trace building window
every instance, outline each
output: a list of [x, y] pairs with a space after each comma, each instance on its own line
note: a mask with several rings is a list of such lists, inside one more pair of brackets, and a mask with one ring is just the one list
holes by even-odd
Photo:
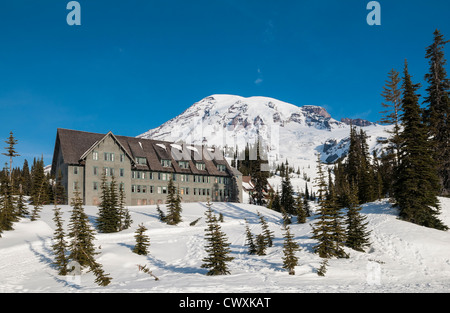
[[153, 194], [154, 190], [154, 186], [149, 186], [149, 193]]
[[104, 161], [114, 162], [114, 153], [112, 153], [104, 152]]
[[98, 182], [93, 182], [93, 189], [94, 191], [98, 191]]
[[132, 185], [131, 188], [131, 192], [134, 193], [136, 192], [136, 185]]
[[98, 175], [98, 168], [99, 167], [95, 166], [93, 168], [93, 175], [96, 176]]
[[178, 164], [180, 168], [185, 169], [189, 169], [189, 162], [187, 161], [179, 161]]
[[74, 166], [76, 167], [73, 167], [73, 174], [76, 175], [78, 174], [78, 167]]
[[79, 182], [75, 181], [73, 183], [73, 189], [74, 191], [78, 191], [78, 183]]
[[99, 152], [95, 151], [93, 153], [93, 160], [97, 161], [98, 159], [98, 153]]
[[189, 175], [185, 174], [180, 174], [180, 181], [183, 182], [189, 182]]
[[147, 159], [142, 157], [137, 157], [136, 160], [137, 164], [146, 165], [147, 163]]
[[124, 170], [125, 169], [121, 168], [120, 167], [119, 172], [120, 177], [124, 177]]
[[164, 167], [171, 167], [171, 161], [166, 159], [161, 159], [161, 165]]
[[217, 167], [218, 171], [224, 172], [226, 170], [226, 166], [222, 164], [218, 164]]
[[167, 194], [167, 187], [163, 186], [164, 187], [158, 186], [158, 190], [157, 188], [158, 194]]
[[196, 168], [199, 170], [205, 170], [206, 168], [205, 163], [198, 162], [197, 164], [196, 162]]
[[148, 172], [148, 178], [151, 180], [153, 180], [153, 172]]
[[124, 154], [120, 154], [119, 160], [121, 161], [119, 162], [124, 162], [125, 158], [125, 155]]

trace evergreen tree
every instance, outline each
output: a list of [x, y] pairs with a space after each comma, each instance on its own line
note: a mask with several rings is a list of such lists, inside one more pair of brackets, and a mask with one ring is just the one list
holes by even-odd
[[290, 232], [290, 231], [289, 227], [286, 227], [286, 231], [284, 235], [283, 254], [284, 254], [283, 261], [283, 268], [289, 271], [289, 275], [295, 275], [295, 271], [294, 269], [298, 264], [298, 259], [295, 255], [296, 252], [300, 250], [299, 245], [293, 240], [293, 236]]
[[425, 111], [425, 119], [431, 140], [433, 156], [436, 162], [440, 186], [440, 194], [446, 196], [450, 196], [450, 80], [447, 75], [445, 67], [447, 63], [444, 53], [445, 45], [450, 42], [445, 40], [444, 37], [439, 30], [435, 30], [433, 43], [426, 49], [426, 57], [429, 61], [430, 68], [428, 73], [424, 76], [428, 84], [427, 95], [424, 102], [428, 105]]
[[8, 140], [4, 142], [9, 145], [4, 149], [8, 152], [2, 154], [10, 158], [9, 173], [9, 179], [12, 183], [12, 168], [13, 158], [19, 156], [21, 156], [16, 152], [15, 148], [15, 144], [16, 145], [18, 141], [14, 138], [13, 132], [11, 130]]
[[129, 210], [125, 206], [125, 192], [123, 186], [124, 185], [120, 185], [119, 190], [119, 203], [118, 201], [119, 209], [119, 221], [120, 219], [119, 226], [119, 231], [124, 230], [129, 228], [133, 222]]
[[222, 231], [219, 223], [211, 208], [212, 204], [208, 201], [207, 205], [208, 209], [206, 213], [206, 222], [208, 226], [205, 230], [206, 232], [205, 238], [207, 242], [205, 249], [208, 255], [208, 256], [204, 258], [201, 267], [209, 269], [207, 275], [225, 275], [230, 274], [227, 263], [233, 260], [233, 257], [229, 256], [230, 250], [230, 245], [227, 241], [226, 235]]
[[54, 202], [55, 204], [59, 204], [61, 205], [66, 203], [66, 196], [65, 189], [62, 183], [62, 173], [59, 169], [55, 180], [54, 195]]
[[297, 223], [301, 224], [306, 223], [306, 218], [308, 217], [308, 213], [305, 208], [304, 205], [304, 201], [301, 196], [299, 192], [298, 194], [295, 204], [297, 219]]
[[265, 241], [265, 245], [268, 247], [272, 247], [273, 245], [273, 240], [274, 238], [273, 231], [271, 231], [268, 224], [263, 215], [261, 215], [258, 211], [257, 214], [259, 217], [262, 230], [262, 234]]
[[325, 276], [325, 275], [327, 271], [328, 261], [330, 259], [326, 258], [322, 261], [322, 262], [320, 267], [317, 272], [318, 276]]
[[385, 111], [379, 113], [384, 114], [379, 124], [388, 125], [394, 125], [393, 130], [386, 130], [390, 136], [387, 140], [380, 142], [388, 145], [387, 149], [389, 154], [391, 154], [394, 162], [393, 167], [397, 167], [398, 163], [400, 144], [400, 133], [401, 127], [400, 123], [401, 103], [401, 82], [400, 73], [392, 68], [388, 75], [388, 79], [385, 86], [384, 85], [382, 95], [385, 102], [381, 103]]
[[172, 177], [169, 181], [168, 186], [167, 205], [167, 209], [168, 213], [166, 217], [167, 224], [172, 225], [177, 225], [178, 223], [182, 221], [181, 218], [181, 210], [182, 212], [181, 203], [181, 198], [179, 192], [179, 187], [177, 191], [173, 182]]
[[165, 214], [160, 208], [159, 204], [157, 204], [156, 209], [158, 213], [159, 218], [161, 222], [166, 222], [167, 219]]
[[281, 208], [280, 195], [278, 189], [274, 195], [274, 196], [272, 204], [272, 208], [274, 211], [281, 212]]
[[256, 237], [256, 254], [260, 256], [266, 255], [267, 244], [265, 236], [262, 234], [258, 234]]
[[288, 225], [292, 223], [290, 215], [283, 209], [285, 208], [281, 208], [282, 218], [283, 222], [283, 226], [284, 226]]
[[266, 190], [268, 183], [269, 172], [263, 167], [268, 166], [268, 161], [263, 160], [262, 153], [262, 142], [258, 136], [258, 140], [256, 144], [256, 160], [251, 160], [251, 166], [252, 172], [250, 173], [253, 180], [255, 184], [255, 197], [257, 205], [262, 205], [265, 203], [264, 196], [264, 191]]
[[400, 211], [400, 218], [407, 221], [423, 226], [444, 230], [448, 229], [438, 217], [440, 211], [437, 197], [439, 190], [439, 182], [436, 169], [435, 161], [432, 156], [432, 151], [428, 139], [427, 132], [422, 120], [421, 111], [418, 102], [419, 96], [415, 93], [420, 86], [419, 84], [413, 84], [408, 69], [408, 65], [405, 60], [404, 79], [403, 78], [402, 123], [404, 128], [401, 134], [402, 144], [400, 152], [400, 163], [397, 172], [397, 178], [394, 189], [396, 205]]
[[88, 217], [83, 208], [83, 202], [80, 197], [80, 193], [77, 189], [74, 195], [76, 196], [71, 200], [72, 212], [69, 224], [69, 229], [68, 236], [70, 239], [69, 249], [70, 253], [69, 258], [79, 263], [81, 267], [89, 266], [93, 263], [94, 257], [96, 254], [93, 241], [95, 240], [94, 230], [91, 227]]
[[66, 276], [68, 272], [68, 262], [69, 264], [68, 258], [66, 254], [68, 245], [65, 239], [65, 235], [63, 225], [63, 221], [61, 217], [61, 212], [59, 207], [55, 206], [54, 211], [54, 216], [53, 220], [56, 226], [54, 233], [53, 240], [52, 249], [55, 256], [55, 262], [53, 263], [58, 269], [58, 275]]
[[246, 240], [245, 245], [248, 246], [248, 254], [252, 255], [256, 254], [256, 246], [254, 241], [253, 234], [252, 234], [248, 224], [248, 222], [245, 218], [246, 226]]
[[96, 262], [92, 257], [90, 265], [90, 269], [89, 271], [93, 272], [96, 277], [95, 281], [93, 281], [99, 285], [104, 287], [109, 285], [112, 279], [109, 275], [110, 274], [105, 274], [103, 267], [100, 263]]
[[25, 195], [30, 195], [31, 190], [31, 186], [32, 182], [30, 171], [28, 162], [25, 158], [21, 174], [23, 179], [21, 183], [22, 183], [23, 193]]
[[[19, 217], [24, 217], [29, 214], [28, 207], [25, 200], [22, 188], [19, 188], [19, 195], [17, 196], [16, 203], [16, 215]], [[23, 178], [20, 179], [23, 180]]]
[[96, 220], [98, 230], [103, 233], [110, 233], [117, 232], [121, 229], [122, 219], [120, 206], [119, 201], [119, 197], [117, 193], [117, 184], [113, 175], [111, 178], [111, 182], [108, 182], [105, 173], [102, 177], [101, 188], [101, 202], [99, 206], [99, 210], [98, 217]]
[[78, 263], [82, 267], [89, 267], [89, 271], [92, 271], [96, 277], [95, 282], [101, 286], [105, 286], [109, 285], [112, 279], [106, 274], [104, 272], [102, 265], [97, 262], [94, 257], [99, 252], [96, 252], [93, 242], [95, 239], [94, 229], [90, 225], [88, 217], [84, 211], [82, 199], [80, 197], [80, 192], [76, 190], [73, 198], [71, 204], [73, 208], [69, 224], [69, 232], [68, 234], [70, 241], [68, 248], [70, 253], [69, 258]]
[[327, 192], [327, 184], [325, 180], [325, 174], [322, 168], [322, 165], [319, 154], [317, 162], [317, 170], [316, 185], [318, 188], [319, 198], [319, 209], [318, 216], [312, 228], [313, 236], [311, 237], [319, 242], [313, 247], [314, 252], [319, 254], [320, 258], [339, 257], [337, 258], [347, 257], [343, 249], [344, 241], [344, 228], [343, 228], [339, 209], [336, 202], [335, 192], [331, 192], [329, 197], [324, 196]]
[[370, 231], [367, 231], [368, 222], [366, 222], [366, 217], [360, 213], [361, 209], [362, 209], [357, 198], [357, 186], [353, 185], [351, 189], [350, 199], [345, 222], [347, 226], [346, 235], [346, 240], [345, 245], [348, 247], [361, 252], [364, 252], [364, 249], [370, 246], [369, 239]]
[[147, 229], [143, 224], [140, 224], [136, 232], [135, 239], [136, 237], [136, 244], [133, 250], [134, 253], [141, 255], [147, 255], [148, 253], [148, 248], [150, 245], [150, 240], [148, 236], [144, 233], [148, 230]]
[[0, 234], [5, 231], [13, 230], [13, 224], [17, 219], [15, 205], [15, 200], [13, 194], [13, 190], [11, 181], [9, 179], [8, 169], [5, 165], [4, 174], [1, 178], [0, 185], [1, 183], [0, 190]]
[[289, 214], [296, 214], [295, 209], [295, 203], [293, 187], [291, 183], [289, 175], [289, 171], [287, 170], [283, 179], [282, 184], [282, 188], [280, 202], [282, 208]]
[[[30, 196], [30, 200], [32, 204], [36, 207], [40, 208], [46, 203], [48, 202], [47, 187], [47, 183], [44, 171], [44, 164], [42, 156], [40, 160], [34, 160], [31, 172], [32, 177], [32, 188]], [[38, 209], [35, 211], [39, 211]]]

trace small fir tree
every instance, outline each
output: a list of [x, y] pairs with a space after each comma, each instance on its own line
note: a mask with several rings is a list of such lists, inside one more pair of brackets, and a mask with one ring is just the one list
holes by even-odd
[[157, 204], [156, 209], [158, 213], [159, 218], [161, 222], [166, 222], [167, 220], [167, 218], [165, 214], [161, 209], [159, 205], [160, 204]]
[[286, 231], [284, 235], [283, 254], [284, 254], [283, 261], [283, 268], [289, 271], [289, 275], [295, 275], [295, 271], [294, 269], [298, 264], [298, 259], [295, 254], [296, 252], [300, 250], [300, 248], [298, 244], [293, 240], [293, 236], [290, 232], [290, 228], [286, 226]]
[[121, 184], [119, 188], [119, 204], [118, 202], [119, 208], [119, 231], [124, 230], [129, 228], [133, 222], [129, 210], [125, 206], [125, 193], [123, 185]]
[[166, 217], [167, 224], [172, 225], [176, 225], [182, 221], [181, 216], [182, 209], [181, 204], [181, 197], [179, 193], [179, 189], [178, 187], [178, 192], [173, 182], [172, 177], [169, 181], [168, 186], [167, 205], [167, 209], [168, 213]]
[[326, 258], [322, 261], [322, 262], [318, 270], [317, 271], [318, 276], [323, 276], [321, 277], [325, 276], [325, 275], [327, 271], [328, 261], [330, 259]]
[[89, 219], [83, 208], [83, 202], [80, 197], [80, 193], [77, 189], [74, 194], [74, 197], [71, 202], [72, 208], [72, 214], [69, 223], [68, 236], [70, 239], [69, 249], [70, 253], [69, 258], [77, 262], [82, 268], [90, 265], [96, 254], [94, 244], [95, 236], [94, 231], [90, 225]]
[[248, 222], [249, 221], [245, 220], [246, 224], [246, 240], [245, 244], [248, 248], [248, 254], [252, 255], [256, 254], [256, 247], [253, 236], [249, 227]]
[[68, 235], [70, 239], [69, 247], [68, 248], [70, 253], [69, 258], [79, 264], [81, 268], [85, 267], [89, 267], [89, 271], [93, 272], [96, 277], [95, 282], [101, 286], [106, 286], [110, 284], [112, 278], [105, 273], [101, 264], [96, 261], [94, 257], [99, 253], [95, 251], [94, 243], [95, 237], [94, 229], [90, 225], [89, 219], [83, 208], [83, 202], [80, 196], [80, 193], [77, 189], [74, 194], [74, 197], [71, 202], [73, 208], [69, 224], [69, 231]]
[[273, 240], [274, 238], [273, 231], [271, 231], [268, 224], [263, 215], [260, 214], [260, 212], [256, 212], [259, 217], [262, 230], [262, 234], [264, 239], [266, 243], [265, 245], [268, 247], [272, 247], [273, 245]]
[[305, 209], [304, 204], [304, 202], [299, 192], [298, 194], [295, 204], [297, 219], [297, 223], [300, 224], [306, 223], [306, 218], [308, 217], [308, 213]]
[[65, 189], [62, 183], [62, 172], [60, 169], [56, 177], [55, 184], [54, 190], [55, 188], [54, 195], [54, 200], [56, 204], [60, 204], [61, 205], [66, 203], [66, 196]]
[[282, 182], [282, 188], [280, 201], [281, 207], [282, 208], [289, 214], [296, 214], [295, 209], [295, 205], [294, 192], [293, 187], [291, 183], [289, 174], [289, 170], [286, 170], [285, 175]]
[[[0, 190], [0, 232], [5, 231], [13, 230], [13, 224], [17, 219], [15, 207], [15, 200], [13, 194], [13, 188], [11, 183], [7, 175], [3, 175], [0, 182], [1, 183]], [[6, 166], [4, 172], [4, 173], [8, 173]]]
[[227, 263], [233, 260], [234, 258], [228, 255], [231, 251], [229, 247], [231, 245], [227, 241], [226, 235], [222, 232], [220, 224], [218, 222], [217, 218], [214, 214], [211, 207], [211, 203], [208, 201], [207, 205], [208, 209], [206, 213], [206, 222], [208, 226], [205, 230], [206, 232], [206, 237], [207, 244], [205, 247], [208, 256], [204, 258], [201, 267], [209, 269], [207, 273], [208, 276], [215, 275], [225, 275], [230, 274]]
[[136, 240], [136, 244], [133, 250], [134, 253], [141, 255], [148, 255], [148, 248], [150, 245], [150, 239], [145, 233], [148, 229], [142, 224], [140, 224], [136, 232], [135, 238]]
[[63, 221], [61, 215], [61, 211], [59, 207], [55, 206], [54, 211], [54, 216], [53, 220], [55, 223], [56, 227], [54, 232], [53, 239], [52, 249], [55, 256], [55, 261], [53, 264], [57, 267], [58, 271], [58, 275], [62, 275], [63, 276], [67, 275], [68, 271], [67, 267], [69, 262], [66, 254], [67, 250], [68, 244], [65, 239], [65, 234], [63, 226]]
[[324, 195], [327, 193], [327, 184], [325, 180], [325, 176], [320, 158], [318, 155], [317, 167], [318, 169], [318, 174], [316, 178], [316, 186], [318, 187], [319, 199], [319, 209], [318, 216], [312, 228], [313, 236], [311, 237], [319, 242], [313, 247], [314, 252], [319, 254], [320, 258], [339, 257], [347, 257], [343, 249], [343, 246], [345, 241], [344, 230], [336, 200], [335, 193], [331, 191], [328, 197]]
[[357, 187], [353, 185], [351, 189], [349, 200], [350, 203], [347, 211], [345, 223], [347, 225], [345, 245], [357, 251], [364, 252], [365, 248], [370, 247], [369, 239], [370, 231], [367, 231], [368, 222], [365, 221], [367, 217], [362, 215], [360, 212], [362, 208], [358, 203], [359, 203], [357, 196]]
[[267, 243], [265, 236], [262, 234], [258, 234], [256, 237], [256, 254], [260, 256], [266, 255]]

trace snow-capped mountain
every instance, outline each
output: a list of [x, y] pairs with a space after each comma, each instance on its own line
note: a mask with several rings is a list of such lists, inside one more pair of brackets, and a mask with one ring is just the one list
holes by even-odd
[[[289, 164], [302, 168], [309, 167], [315, 168], [317, 153], [321, 153], [321, 157], [324, 162], [330, 163], [335, 161], [346, 153], [348, 149], [350, 128], [348, 119], [343, 122], [333, 119], [323, 107], [309, 105], [301, 107], [268, 97], [252, 97], [248, 98], [232, 95], [212, 95], [194, 104], [181, 114], [157, 128], [149, 130], [137, 137], [195, 144], [205, 144], [218, 147], [237, 147], [242, 151], [248, 143], [252, 144], [256, 142], [258, 135], [263, 139], [265, 146], [268, 150], [270, 164], [288, 160]], [[364, 130], [368, 133], [370, 149], [377, 149], [377, 137], [386, 137], [385, 127], [368, 122]]]

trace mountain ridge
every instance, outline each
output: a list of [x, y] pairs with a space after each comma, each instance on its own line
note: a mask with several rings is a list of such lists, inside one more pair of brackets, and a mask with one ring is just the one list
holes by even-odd
[[243, 150], [247, 144], [252, 144], [261, 138], [268, 153], [268, 158], [271, 165], [288, 160], [289, 164], [305, 167], [314, 165], [317, 159], [317, 153], [321, 154], [322, 161], [326, 163], [332, 163], [345, 155], [349, 145], [350, 124], [362, 127], [367, 132], [370, 150], [379, 149], [378, 139], [386, 137], [385, 129], [389, 127], [362, 120], [352, 119], [335, 120], [322, 106], [306, 105], [300, 107], [274, 98], [258, 96], [250, 97], [243, 97], [234, 95], [216, 94], [207, 97], [193, 104], [182, 113], [158, 127], [141, 134], [138, 138], [147, 138], [192, 144], [204, 144], [219, 147]]

